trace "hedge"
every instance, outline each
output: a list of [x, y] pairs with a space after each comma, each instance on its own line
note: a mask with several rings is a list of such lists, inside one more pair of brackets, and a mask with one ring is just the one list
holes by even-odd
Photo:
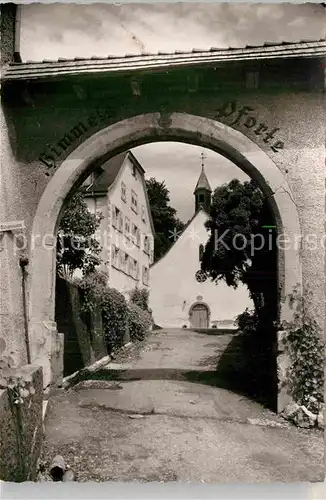
[[101, 306], [104, 332], [103, 333], [109, 354], [114, 350], [119, 348], [123, 345], [128, 332], [132, 341], [139, 340], [143, 340], [152, 323], [151, 313], [148, 309], [148, 291], [143, 289], [135, 289], [130, 292], [130, 301], [128, 304], [122, 293], [115, 289], [108, 287], [106, 273], [94, 272], [84, 277], [79, 283], [82, 293], [83, 309], [84, 313], [93, 312], [96, 306]]
[[136, 304], [132, 303], [128, 304], [129, 320], [129, 333], [131, 341], [139, 340], [143, 340], [145, 338], [146, 334], [150, 327], [152, 321], [151, 316], [149, 312], [144, 310]]

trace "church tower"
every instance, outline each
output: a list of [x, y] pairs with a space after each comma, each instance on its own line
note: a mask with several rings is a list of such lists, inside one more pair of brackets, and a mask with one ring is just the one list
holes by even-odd
[[205, 172], [204, 169], [204, 153], [201, 154], [202, 160], [202, 167], [200, 175], [196, 186], [194, 191], [195, 199], [195, 213], [202, 207], [207, 212], [209, 212], [211, 204], [211, 195], [212, 191]]

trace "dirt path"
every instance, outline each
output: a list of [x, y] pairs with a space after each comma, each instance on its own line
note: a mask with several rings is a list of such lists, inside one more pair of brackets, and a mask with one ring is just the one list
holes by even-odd
[[49, 402], [43, 458], [45, 463], [57, 454], [63, 455], [72, 469], [76, 472], [78, 481], [180, 481], [229, 482], [276, 482], [315, 481], [323, 479], [323, 432], [299, 430], [291, 426], [256, 402], [226, 388], [224, 383], [212, 382], [218, 360], [224, 353], [232, 339], [231, 335], [211, 336], [183, 330], [167, 330], [152, 334], [138, 355], [124, 355], [93, 376], [93, 380], [87, 380], [68, 390], [60, 392]]

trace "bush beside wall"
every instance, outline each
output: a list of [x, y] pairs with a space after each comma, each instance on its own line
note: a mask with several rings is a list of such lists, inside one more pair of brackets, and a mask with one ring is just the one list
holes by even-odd
[[147, 289], [141, 288], [134, 288], [134, 289], [130, 291], [129, 295], [131, 303], [135, 304], [145, 311], [149, 311], [149, 305], [148, 307], [149, 299], [149, 292]]
[[118, 349], [124, 345], [128, 331], [128, 305], [123, 295], [115, 289], [106, 287], [103, 293], [101, 303], [104, 332], [104, 336], [109, 354], [116, 349]]
[[107, 286], [107, 276], [99, 271], [87, 275], [76, 284], [57, 276], [56, 297], [56, 308], [55, 315], [58, 331], [64, 334], [64, 375], [67, 376], [88, 366], [103, 357], [120, 348], [129, 341], [143, 340], [147, 332], [152, 325], [152, 318], [151, 313], [148, 309], [148, 291], [143, 289], [135, 289], [130, 292], [130, 302], [126, 301], [124, 295], [117, 290]]
[[[28, 480], [32, 481], [36, 480], [37, 472], [37, 463], [41, 451], [43, 432], [42, 410], [43, 392], [43, 380], [41, 367], [29, 366], [22, 367], [32, 376], [32, 383], [35, 390], [35, 394], [28, 397], [20, 406], [22, 432], [17, 437], [17, 425], [9, 403], [8, 389], [0, 390], [0, 435], [1, 439], [0, 448], [0, 479], [4, 481], [19, 482]], [[21, 439], [21, 451], [19, 455], [17, 443], [17, 439]], [[24, 463], [24, 468], [22, 468], [21, 457]]]
[[136, 304], [130, 303], [128, 307], [129, 313], [129, 330], [130, 340], [133, 341], [139, 340], [140, 341], [144, 339], [150, 327], [152, 322], [150, 313], [142, 308]]

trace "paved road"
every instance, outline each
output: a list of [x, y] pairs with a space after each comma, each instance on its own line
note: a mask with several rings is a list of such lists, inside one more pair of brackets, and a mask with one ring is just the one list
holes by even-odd
[[323, 434], [318, 431], [297, 430], [256, 402], [225, 388], [225, 384], [217, 382], [213, 375], [218, 361], [232, 341], [232, 335], [211, 336], [183, 330], [165, 330], [152, 334], [136, 360], [132, 355], [128, 363], [111, 363], [94, 376], [98, 380], [86, 380], [68, 391], [62, 391], [50, 402], [46, 423], [44, 461], [48, 460], [58, 453], [62, 454], [76, 473], [78, 481], [182, 481], [219, 483], [223, 482], [280, 482], [317, 481], [323, 479]]

